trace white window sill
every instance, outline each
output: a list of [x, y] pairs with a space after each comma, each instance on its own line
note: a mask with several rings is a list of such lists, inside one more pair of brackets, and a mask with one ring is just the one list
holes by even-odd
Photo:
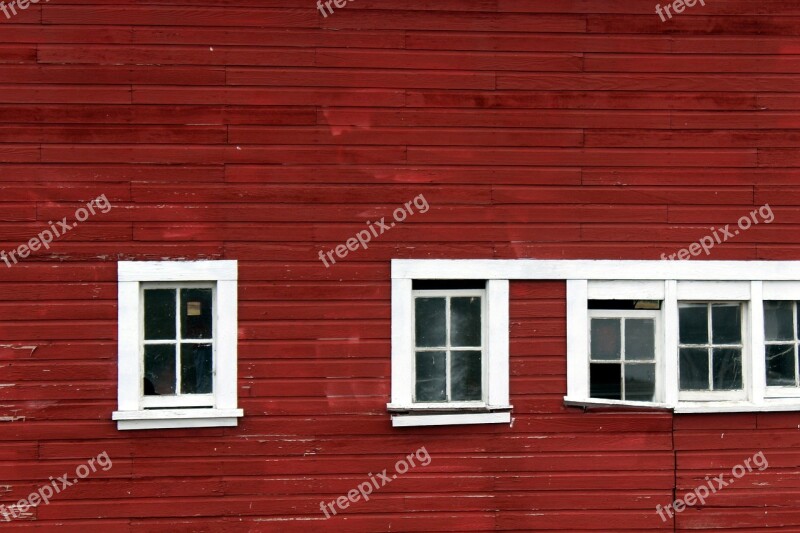
[[735, 401], [725, 402], [681, 402], [674, 410], [675, 413], [683, 414], [698, 413], [725, 413], [748, 412], [761, 412], [800, 411], [800, 398], [792, 399], [771, 399], [765, 400], [763, 404], [755, 404], [751, 402], [739, 402]]
[[114, 411], [112, 418], [118, 422], [118, 430], [132, 430], [155, 429], [211, 427], [229, 427], [238, 425], [238, 418], [243, 416], [243, 409], [155, 409], [151, 410], [131, 411]]
[[648, 402], [628, 401], [604, 399], [592, 398], [577, 398], [565, 397], [564, 400], [565, 405], [573, 407], [601, 408], [606, 407], [620, 407], [637, 408], [660, 409], [672, 409], [671, 405], [662, 403]]
[[564, 402], [567, 406], [590, 408], [636, 408], [670, 410], [678, 414], [685, 414], [755, 412], [763, 412], [800, 411], [800, 398], [785, 398], [765, 399], [763, 405], [745, 401], [716, 401], [694, 402], [681, 402], [676, 406], [662, 403], [608, 400], [591, 398], [587, 399], [578, 399], [565, 397]]
[[447, 407], [398, 407], [390, 404], [388, 408], [392, 411], [404, 411], [392, 413], [392, 427], [436, 426], [449, 425], [461, 425], [507, 423], [511, 423], [510, 406], [477, 408], [469, 409], [455, 409], [451, 406]]

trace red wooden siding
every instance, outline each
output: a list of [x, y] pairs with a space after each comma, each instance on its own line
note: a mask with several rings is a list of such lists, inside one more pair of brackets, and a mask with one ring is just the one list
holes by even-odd
[[[105, 450], [114, 463], [3, 528], [33, 531], [183, 532], [578, 531], [800, 531], [800, 413], [674, 416], [666, 412], [590, 411], [566, 407], [565, 284], [515, 281], [511, 285], [511, 392], [513, 425], [393, 429], [386, 408], [390, 390], [390, 258], [560, 258], [659, 259], [769, 202], [776, 217], [714, 248], [711, 259], [799, 259], [800, 246], [800, 6], [788, 0], [707, 0], [662, 24], [651, 3], [638, 0], [355, 0], [324, 19], [311, 0], [162, 1], [49, 0], [7, 19], [0, 12], [0, 250], [11, 250], [103, 193], [113, 205], [12, 268], [0, 267], [0, 503], [10, 504]], [[246, 415], [237, 428], [119, 432], [110, 418], [116, 404], [116, 260], [239, 259], [239, 396]], [[665, 524], [654, 509], [762, 450], [771, 465]], [[432, 460], [327, 521], [319, 508], [423, 445]], [[327, 270], [317, 256], [422, 193], [431, 211], [416, 214]]]

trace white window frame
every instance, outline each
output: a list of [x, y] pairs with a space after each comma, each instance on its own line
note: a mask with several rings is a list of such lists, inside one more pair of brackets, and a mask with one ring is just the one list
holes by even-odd
[[[150, 289], [175, 289], [178, 293], [181, 289], [192, 288], [212, 289], [212, 311], [214, 315], [212, 322], [212, 339], [192, 340], [191, 343], [202, 344], [212, 343], [212, 376], [216, 376], [217, 346], [217, 319], [216, 284], [204, 282], [143, 282], [139, 284], [140, 296], [140, 302], [144, 302], [144, 291]], [[179, 388], [179, 383], [176, 382], [176, 395], [141, 396], [141, 407], [145, 409], [152, 408], [183, 408], [214, 407], [214, 393], [206, 394], [181, 394]], [[142, 345], [153, 344], [167, 344], [166, 340], [144, 340], [144, 305], [139, 305], [139, 341]], [[171, 339], [169, 343], [176, 340], [176, 362], [180, 361], [180, 346], [182, 341], [180, 327], [180, 312], [176, 312], [176, 339]], [[143, 354], [140, 358], [140, 372], [144, 377], [144, 359]], [[180, 375], [180, 368], [176, 363], [176, 380]], [[176, 299], [176, 307], [180, 304], [178, 295]], [[215, 383], [211, 390], [215, 390]]]
[[[679, 371], [678, 385], [679, 389], [678, 393], [680, 401], [747, 401], [748, 382], [750, 378], [748, 370], [752, 350], [752, 346], [748, 341], [751, 337], [748, 326], [751, 321], [749, 315], [749, 306], [747, 301], [730, 300], [726, 301], [718, 300], [678, 300], [678, 306], [679, 310], [681, 304], [705, 304], [708, 310], [707, 321], [707, 328], [709, 335], [709, 341], [704, 345], [685, 345], [678, 340], [678, 348], [703, 346], [704, 349], [721, 346], [725, 347], [733, 345], [712, 344], [711, 328], [712, 320], [712, 313], [711, 308], [715, 304], [738, 304], [741, 316], [742, 390], [680, 390], [680, 360], [678, 361]], [[713, 381], [713, 359], [709, 359], [709, 381]]]
[[[391, 402], [386, 406], [392, 414], [392, 424], [396, 427], [500, 423], [510, 423], [508, 342], [509, 334], [508, 309], [509, 297], [507, 280], [487, 280], [485, 289], [471, 290], [412, 291], [413, 280], [436, 279], [420, 273], [412, 277], [398, 277], [392, 279], [392, 361]], [[414, 294], [424, 294], [434, 297], [447, 293], [458, 295], [479, 293], [483, 296], [482, 337], [483, 348], [482, 361], [484, 371], [482, 387], [483, 401], [414, 403], [415, 375]], [[469, 276], [456, 279], [480, 279]]]
[[[783, 301], [800, 302], [800, 282], [771, 282], [764, 284], [762, 301]], [[800, 397], [800, 387], [782, 386], [765, 386], [765, 397], [774, 399], [787, 398], [795, 398]], [[796, 320], [800, 320], [800, 306], [795, 302], [795, 308]], [[766, 347], [763, 354], [765, 368], [766, 366]], [[797, 335], [796, 329], [794, 334]]]
[[[410, 320], [410, 279], [554, 280], [567, 281], [567, 391], [565, 402], [570, 405], [616, 405], [629, 407], [669, 409], [679, 413], [790, 411], [800, 410], [800, 390], [788, 397], [781, 397], [766, 388], [763, 300], [800, 300], [800, 261], [739, 261], [537, 260], [413, 260], [397, 259], [392, 261], [393, 295], [393, 401], [395, 397], [395, 351], [399, 345], [396, 341], [395, 330], [400, 320]], [[590, 399], [588, 387], [588, 303], [590, 299], [662, 300], [664, 399], [660, 402], [639, 402]], [[678, 301], [738, 301], [746, 303], [743, 319], [747, 329], [744, 342], [748, 354], [743, 354], [743, 370], [747, 382], [745, 399], [683, 401], [679, 400], [678, 363]], [[408, 308], [403, 312], [394, 313], [396, 291], [401, 296], [406, 289], [396, 287], [395, 282], [407, 280]]]
[[[237, 355], [238, 269], [237, 260], [217, 261], [122, 261], [118, 264], [118, 409], [112, 416], [120, 430], [235, 426], [244, 411], [238, 408], [237, 387]], [[165, 397], [144, 397], [142, 387], [144, 370], [142, 345], [143, 317], [143, 288], [162, 284], [166, 287], [180, 287], [197, 283], [214, 288], [214, 382], [212, 395], [184, 395]]]
[[[487, 291], [483, 289], [448, 289], [444, 290], [412, 290], [412, 300], [418, 297], [429, 298], [445, 298], [446, 302], [445, 312], [447, 317], [446, 334], [446, 345], [444, 349], [449, 355], [452, 351], [480, 349], [481, 353], [481, 370], [482, 400], [473, 401], [418, 402], [414, 397], [412, 401], [415, 409], [422, 408], [432, 409], [443, 408], [453, 409], [458, 408], [484, 408], [488, 405], [487, 382], [489, 366], [486, 347], [488, 331], [487, 316]], [[454, 297], [471, 297], [481, 297], [481, 347], [460, 347], [454, 348], [450, 346], [450, 300]], [[416, 335], [416, 320], [412, 320], [412, 339], [414, 343], [415, 356], [417, 351], [441, 351], [443, 348], [435, 348], [417, 347], [415, 343]], [[446, 357], [447, 392], [449, 396], [451, 386], [450, 355]], [[412, 377], [416, 383], [416, 357], [412, 357]], [[411, 394], [415, 397], [415, 387]]]
[[[637, 319], [654, 319], [654, 325], [654, 363], [656, 377], [655, 385], [654, 402], [658, 403], [662, 401], [664, 396], [662, 375], [664, 371], [664, 359], [661, 352], [663, 348], [663, 335], [661, 322], [662, 318], [660, 310], [620, 310], [590, 309], [588, 319], [588, 324], [590, 328], [592, 319], [620, 319], [624, 320]], [[588, 354], [587, 364], [591, 365], [591, 330], [587, 332]], [[617, 360], [596, 360], [595, 362], [601, 364], [615, 364]], [[624, 365], [629, 363], [622, 353], [618, 364]], [[623, 347], [625, 344], [624, 331], [621, 340]], [[636, 362], [648, 364], [647, 360], [637, 360]], [[596, 399], [601, 402], [605, 399]]]

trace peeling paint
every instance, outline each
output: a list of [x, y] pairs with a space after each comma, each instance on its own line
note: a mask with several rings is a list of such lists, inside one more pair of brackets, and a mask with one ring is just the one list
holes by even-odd
[[31, 350], [29, 356], [33, 356], [34, 353], [38, 347], [38, 345], [27, 345], [17, 346], [8, 344], [6, 345], [0, 345], [0, 348], [6, 348], [16, 350]]

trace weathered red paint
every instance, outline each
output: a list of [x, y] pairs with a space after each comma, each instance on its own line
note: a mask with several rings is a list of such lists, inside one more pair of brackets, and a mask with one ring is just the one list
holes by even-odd
[[[399, 3], [359, 0], [323, 19], [311, 0], [161, 2], [54, 0], [33, 5], [0, 25], [0, 249], [10, 250], [102, 193], [114, 206], [12, 268], [0, 267], [0, 503], [9, 504], [106, 449], [114, 463], [110, 472], [98, 472], [5, 528], [123, 531], [534, 531], [755, 530], [768, 527], [800, 528], [797, 488], [800, 413], [674, 416], [665, 412], [589, 411], [565, 407], [565, 284], [515, 281], [511, 286], [511, 385], [514, 425], [392, 429], [385, 406], [390, 390], [389, 260], [393, 258], [556, 258], [659, 259], [768, 202], [776, 219], [713, 249], [713, 259], [798, 259], [800, 208], [798, 7], [784, 0], [707, 1], [662, 24], [651, 3], [632, 0], [410, 0]], [[116, 263], [117, 259], [238, 259], [240, 263], [240, 403], [246, 414], [237, 428], [119, 432], [110, 418], [116, 403]], [[654, 510], [763, 449], [771, 466], [664, 524]], [[318, 503], [333, 500], [422, 445], [433, 459], [326, 522]], [[420, 193], [432, 206], [326, 270], [317, 257]]]

